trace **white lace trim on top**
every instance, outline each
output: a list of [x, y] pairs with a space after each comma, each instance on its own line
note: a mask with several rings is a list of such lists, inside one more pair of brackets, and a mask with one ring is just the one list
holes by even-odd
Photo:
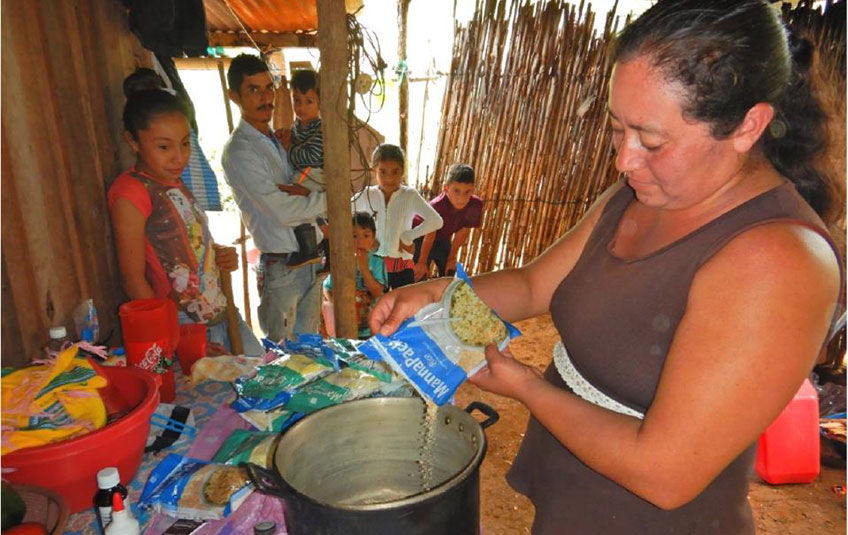
[[557, 370], [564, 381], [573, 391], [576, 395], [589, 402], [613, 411], [640, 419], [644, 419], [644, 414], [628, 407], [610, 397], [599, 390], [583, 377], [573, 364], [561, 341], [555, 345], [553, 352], [553, 360]]

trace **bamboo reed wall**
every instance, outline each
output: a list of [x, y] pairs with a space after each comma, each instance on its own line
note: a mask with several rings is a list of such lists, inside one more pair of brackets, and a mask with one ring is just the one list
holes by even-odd
[[[579, 220], [597, 196], [617, 179], [610, 132], [605, 121], [611, 39], [622, 22], [613, 12], [607, 15], [602, 35], [593, 34], [595, 15], [584, 2], [578, 6], [559, 0], [551, 0], [530, 4], [522, 0], [478, 0], [474, 17], [466, 27], [457, 27], [451, 70], [443, 100], [442, 125], [433, 172], [421, 189], [431, 196], [441, 191], [448, 166], [456, 162], [473, 165], [477, 178], [477, 194], [484, 199], [484, 226], [473, 231], [460, 259], [474, 273], [519, 266], [534, 258]], [[838, 208], [833, 232], [838, 242], [844, 245], [845, 213], [845, 1], [835, 2], [825, 13], [811, 8], [805, 0], [794, 7], [783, 5], [784, 20], [816, 44], [819, 55], [817, 66], [819, 96], [830, 117], [830, 142], [823, 164], [834, 179]]]
[[610, 36], [615, 33], [618, 22], [613, 12], [608, 15], [602, 36], [593, 31], [595, 15], [586, 5], [575, 6], [562, 1], [529, 3], [506, 0], [479, 0], [474, 18], [467, 27], [457, 28], [451, 73], [446, 87], [436, 165], [426, 187], [431, 195], [440, 192], [448, 166], [459, 162], [473, 165], [477, 178], [477, 194], [484, 199], [484, 226], [474, 230], [460, 260], [473, 272], [485, 272], [497, 268], [520, 266], [538, 255], [580, 218], [596, 196], [618, 178], [613, 165], [611, 136], [606, 125], [606, 97], [610, 67], [608, 63]]

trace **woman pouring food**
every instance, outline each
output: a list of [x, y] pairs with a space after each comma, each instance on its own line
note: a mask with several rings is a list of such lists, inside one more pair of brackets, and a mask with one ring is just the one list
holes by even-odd
[[[678, 533], [735, 535], [755, 532], [746, 490], [757, 437], [780, 412], [807, 376], [825, 339], [843, 292], [839, 255], [818, 214], [826, 214], [833, 202], [826, 177], [812, 165], [824, 146], [823, 113], [813, 97], [808, 77], [812, 53], [809, 43], [790, 40], [776, 10], [760, 0], [661, 0], [618, 36], [607, 107], [616, 151], [615, 164], [625, 178], [600, 196], [581, 221], [539, 257], [524, 267], [474, 277], [474, 290], [508, 322], [550, 313], [562, 339], [544, 376], [491, 346], [487, 348], [488, 366], [471, 378], [480, 388], [518, 400], [532, 413], [522, 446], [507, 477], [513, 487], [530, 498], [535, 507], [534, 534]], [[387, 335], [424, 305], [437, 300], [449, 281], [440, 279], [390, 292], [378, 304], [371, 318], [372, 330]]]

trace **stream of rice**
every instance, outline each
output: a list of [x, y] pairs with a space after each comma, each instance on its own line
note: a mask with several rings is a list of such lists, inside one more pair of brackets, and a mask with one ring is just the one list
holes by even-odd
[[419, 450], [419, 458], [417, 462], [419, 475], [421, 482], [422, 491], [428, 491], [432, 488], [433, 478], [433, 454], [437, 424], [437, 417], [439, 406], [429, 400], [424, 399], [424, 409], [422, 421], [419, 431], [421, 442]]

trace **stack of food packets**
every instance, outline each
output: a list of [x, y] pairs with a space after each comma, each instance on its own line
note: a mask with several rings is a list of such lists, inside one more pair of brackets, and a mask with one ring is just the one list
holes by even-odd
[[282, 432], [308, 413], [346, 401], [374, 396], [395, 396], [412, 395], [403, 389], [405, 382], [384, 362], [371, 360], [359, 351], [361, 341], [336, 338], [323, 340], [319, 335], [307, 334], [276, 344], [267, 340], [263, 340], [266, 349], [277, 354], [278, 358], [267, 364], [258, 366], [255, 371], [236, 380], [234, 386], [239, 396], [231, 405], [246, 420], [260, 430]]
[[360, 346], [359, 350], [372, 359], [383, 360], [409, 381], [422, 396], [440, 405], [450, 400], [459, 386], [470, 376], [486, 365], [485, 346], [495, 344], [502, 352], [508, 345], [510, 340], [520, 335], [520, 330], [503, 320], [474, 293], [469, 278], [459, 264], [456, 275], [444, 292], [440, 300], [423, 308], [413, 317], [403, 323], [394, 334], [388, 337], [376, 335]]

